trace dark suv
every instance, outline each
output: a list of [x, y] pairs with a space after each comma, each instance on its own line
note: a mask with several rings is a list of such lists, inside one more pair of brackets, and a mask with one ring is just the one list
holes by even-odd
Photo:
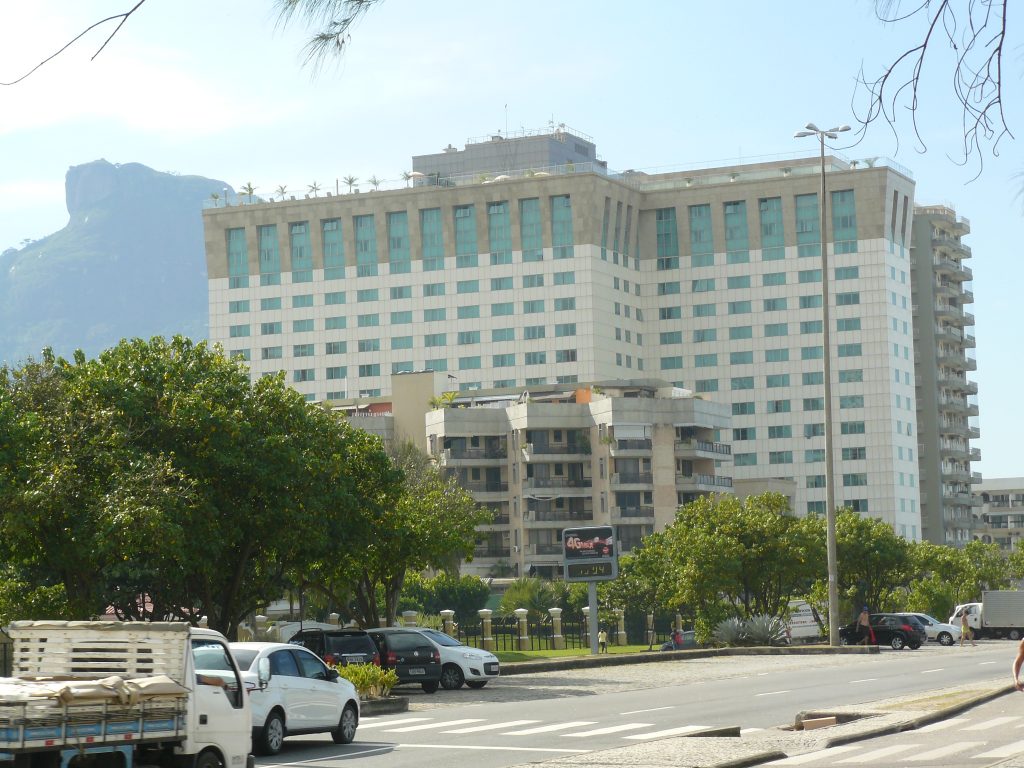
[[370, 663], [381, 666], [381, 659], [377, 647], [366, 631], [358, 629], [325, 630], [321, 629], [303, 629], [292, 636], [288, 643], [305, 647], [319, 656], [329, 665], [346, 666], [353, 663]]
[[[874, 645], [890, 645], [893, 649], [898, 650], [908, 647], [912, 650], [920, 648], [927, 640], [925, 628], [914, 618], [890, 613], [869, 614], [870, 626], [874, 636]], [[839, 635], [841, 644], [852, 645], [860, 643], [862, 638], [859, 627], [856, 621], [840, 629]]]
[[379, 651], [382, 667], [386, 669], [395, 669], [400, 684], [418, 683], [426, 693], [434, 693], [438, 689], [442, 671], [442, 667], [439, 650], [417, 630], [394, 627], [392, 628], [375, 628], [367, 631]]

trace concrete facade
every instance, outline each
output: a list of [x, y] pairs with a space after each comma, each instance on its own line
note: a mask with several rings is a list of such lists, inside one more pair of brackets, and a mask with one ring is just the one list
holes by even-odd
[[994, 478], [980, 481], [973, 487], [976, 500], [975, 508], [978, 513], [972, 533], [974, 538], [985, 543], [997, 543], [1005, 552], [1016, 551], [1021, 545], [1021, 537], [1024, 533], [1024, 477], [1016, 478]]
[[[432, 185], [304, 200], [233, 205], [204, 211], [210, 291], [210, 338], [250, 360], [253, 377], [284, 369], [290, 383], [312, 401], [386, 397], [393, 392], [393, 375], [429, 368], [447, 377], [450, 388], [468, 392], [655, 376], [725, 405], [732, 423], [715, 441], [732, 444], [734, 478], [759, 483], [792, 483], [796, 513], [824, 513], [824, 442], [818, 211], [819, 167], [816, 158], [659, 174], [611, 173], [587, 164], [565, 163], [539, 174], [533, 166], [510, 169], [503, 180], [452, 177], [448, 186]], [[910, 270], [914, 185], [907, 171], [888, 163], [856, 164], [826, 157], [830, 255], [837, 501], [890, 523], [896, 532], [912, 540], [921, 538]]]

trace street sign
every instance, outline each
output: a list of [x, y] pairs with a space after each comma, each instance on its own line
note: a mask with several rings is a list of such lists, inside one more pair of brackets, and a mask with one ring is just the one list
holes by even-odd
[[563, 530], [563, 559], [564, 577], [567, 581], [584, 582], [613, 580], [618, 574], [617, 548], [613, 526], [597, 526], [583, 528], [571, 528]]

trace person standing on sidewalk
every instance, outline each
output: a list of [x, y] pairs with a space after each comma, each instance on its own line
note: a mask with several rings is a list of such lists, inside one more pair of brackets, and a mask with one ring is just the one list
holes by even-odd
[[598, 639], [599, 653], [607, 653], [607, 632], [602, 628], [598, 634]]
[[1017, 653], [1012, 666], [1012, 673], [1014, 685], [1018, 691], [1024, 691], [1024, 685], [1019, 678], [1019, 675], [1022, 664], [1024, 664], [1024, 639], [1022, 639], [1019, 644]]
[[973, 633], [968, 621], [968, 613], [966, 608], [964, 608], [961, 613], [961, 628], [960, 647], [963, 647], [964, 641], [965, 638], [969, 640], [972, 646], [977, 646], [973, 638]]
[[868, 645], [871, 639], [872, 634], [870, 626], [870, 617], [868, 608], [865, 604], [857, 620], [859, 634], [861, 638], [859, 644], [864, 645]]

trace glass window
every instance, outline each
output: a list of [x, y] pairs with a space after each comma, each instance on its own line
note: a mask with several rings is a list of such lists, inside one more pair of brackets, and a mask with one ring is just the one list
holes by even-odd
[[564, 298], [556, 298], [554, 301], [554, 310], [556, 311], [575, 310], [576, 306], [576, 302], [575, 297], [566, 297]]
[[293, 345], [293, 357], [310, 357], [314, 356], [314, 346], [312, 343]]
[[426, 309], [423, 314], [424, 322], [431, 322], [444, 321], [446, 318], [446, 309], [442, 307], [443, 308]]
[[706, 304], [695, 304], [693, 307], [693, 317], [710, 317], [716, 315], [716, 305], [713, 303], [708, 303]]
[[380, 375], [380, 364], [364, 364], [358, 366], [358, 375], [361, 377], [372, 377]]
[[732, 289], [745, 289], [751, 287], [751, 280], [750, 275], [740, 275], [738, 276], [732, 276], [727, 278], [727, 288]]
[[386, 213], [386, 222], [388, 234], [388, 256], [391, 274], [406, 273], [411, 272], [411, 262], [408, 221], [408, 213], [404, 211]]
[[491, 291], [509, 290], [513, 289], [513, 279], [510, 275], [509, 277], [491, 278]]
[[347, 341], [330, 341], [325, 343], [325, 354], [328, 355], [345, 354], [347, 350]]
[[785, 311], [787, 308], [787, 299], [784, 297], [780, 297], [776, 298], [763, 299], [763, 311]]
[[732, 415], [753, 415], [755, 412], [755, 402], [734, 402], [732, 405]]
[[410, 298], [412, 297], [412, 286], [395, 286], [390, 288], [390, 299], [395, 300]]
[[730, 353], [730, 365], [751, 364], [753, 363], [753, 352], [748, 350], [749, 351], [736, 351]]
[[398, 324], [408, 324], [413, 322], [412, 317], [412, 310], [407, 310], [405, 311], [397, 311], [391, 312], [391, 324], [395, 325]]
[[282, 333], [282, 324], [279, 320], [278, 322], [273, 322], [261, 323], [261, 335], [273, 335]]
[[527, 352], [524, 356], [524, 363], [527, 365], [540, 365], [546, 363], [546, 353], [541, 351], [542, 352]]
[[796, 195], [795, 202], [797, 245], [798, 257], [821, 257], [820, 244], [821, 239], [819, 222], [820, 220], [817, 194]]
[[715, 282], [714, 278], [710, 278], [704, 279], [693, 280], [691, 286], [692, 292], [696, 293], [714, 291], [715, 289]]
[[543, 287], [544, 283], [544, 274], [530, 274], [522, 276], [522, 288], [530, 288]]
[[431, 347], [446, 346], [446, 333], [437, 333], [435, 334], [428, 334], [424, 336], [424, 347]]
[[694, 363], [695, 367], [712, 367], [717, 366], [717, 353], [706, 353], [704, 354], [699, 354], [694, 356]]
[[358, 341], [358, 352], [379, 352], [381, 347], [379, 338], [374, 338], [372, 339], [362, 339]]
[[812, 321], [801, 321], [800, 326], [800, 330], [801, 334], [818, 334], [822, 332], [822, 320], [814, 320]]
[[282, 308], [282, 299], [279, 297], [274, 297], [272, 298], [265, 298], [260, 300], [260, 305], [261, 311], [278, 310]]
[[312, 252], [308, 222], [296, 222], [289, 224], [289, 233], [292, 279], [293, 283], [312, 282]]
[[310, 332], [314, 330], [314, 321], [311, 317], [310, 319], [305, 319], [293, 320], [292, 327], [293, 332]]
[[363, 314], [357, 316], [357, 327], [374, 327], [379, 325], [379, 315], [375, 313]]
[[657, 285], [657, 295], [661, 296], [666, 295], [680, 294], [680, 285], [679, 281], [671, 281], [669, 282], [659, 282]]
[[361, 289], [357, 291], [357, 302], [361, 302], [379, 301], [379, 290], [375, 288], [371, 289]]
[[283, 348], [280, 346], [273, 346], [269, 347], [263, 347], [261, 350], [261, 358], [264, 360], [273, 360], [282, 359], [283, 355]]
[[490, 253], [490, 261], [492, 265], [512, 263], [512, 245], [509, 204], [507, 201], [487, 203], [488, 238]]
[[822, 297], [819, 293], [815, 295], [803, 296], [799, 296], [799, 309], [822, 308]]
[[423, 272], [444, 270], [444, 251], [442, 217], [440, 208], [420, 210], [421, 248], [421, 256]]
[[376, 228], [373, 214], [354, 216], [354, 225], [356, 256], [357, 276], [363, 277], [368, 276], [376, 276], [378, 272], [378, 261], [376, 239]]
[[249, 300], [241, 300], [237, 301], [229, 301], [229, 313], [246, 313], [250, 311], [250, 304]]
[[822, 385], [824, 380], [824, 376], [822, 371], [802, 372], [802, 384], [808, 386], [815, 386]]
[[524, 262], [534, 262], [543, 260], [543, 242], [542, 225], [539, 199], [535, 198], [519, 200], [520, 216], [520, 236], [522, 249], [522, 258]]
[[479, 280], [464, 280], [457, 282], [457, 293], [460, 294], [474, 293], [479, 292]]
[[661, 370], [667, 370], [682, 369], [683, 365], [681, 356], [668, 356], [661, 358], [660, 363]]
[[491, 305], [491, 316], [509, 316], [514, 314], [514, 304], [510, 301], [505, 303], [495, 303]]
[[836, 302], [837, 306], [841, 306], [856, 305], [860, 303], [859, 292], [841, 292], [836, 294]]
[[762, 257], [763, 261], [783, 260], [785, 256], [782, 205], [781, 197], [760, 198], [759, 205]]
[[861, 318], [857, 318], [841, 318], [837, 320], [837, 331], [861, 331]]
[[234, 338], [250, 336], [250, 326], [247, 324], [241, 324], [239, 325], [231, 325], [229, 329], [229, 337]]
[[675, 208], [663, 208], [655, 210], [656, 230], [656, 246], [657, 266], [658, 270], [678, 269], [679, 263], [679, 247]]
[[724, 209], [726, 248], [726, 260], [728, 264], [745, 263], [749, 262], [749, 239], [745, 201], [724, 202]]
[[502, 354], [497, 354], [492, 356], [492, 367], [498, 368], [503, 367], [511, 367], [515, 366], [515, 354], [511, 353], [506, 353]]
[[478, 255], [475, 206], [471, 204], [467, 205], [455, 206], [453, 210], [454, 219], [456, 267], [473, 267], [478, 266]]
[[540, 313], [544, 312], [544, 302], [543, 298], [538, 300], [523, 301], [523, 314]]
[[676, 319], [681, 319], [681, 308], [678, 306], [672, 306], [670, 307], [663, 307], [659, 308], [659, 320]]
[[325, 301], [325, 305], [341, 305], [346, 303], [345, 291], [340, 291], [336, 292], [327, 292], [324, 297]]
[[[839, 190], [831, 192], [831, 207], [834, 249], [835, 253], [857, 253], [857, 226], [854, 190]], [[849, 278], [839, 278], [837, 273], [837, 279], [851, 279]]]
[[467, 305], [465, 306], [461, 306], [457, 308], [457, 319], [474, 319], [480, 317], [480, 309], [479, 305]]
[[766, 363], [787, 362], [789, 359], [789, 348], [766, 349], [764, 357]]
[[345, 267], [344, 246], [342, 234], [342, 225], [340, 219], [327, 219], [321, 221], [321, 236], [323, 253], [324, 279], [328, 280], [343, 279]]
[[751, 311], [751, 303], [748, 299], [744, 301], [733, 301], [728, 303], [728, 311], [730, 315], [750, 313]]
[[249, 270], [246, 237], [244, 228], [234, 228], [226, 230], [229, 288], [247, 288], [249, 284], [248, 280]]
[[557, 259], [572, 258], [574, 254], [573, 249], [573, 226], [571, 201], [569, 195], [551, 196], [551, 219], [553, 258]]
[[346, 318], [343, 316], [325, 317], [325, 330], [338, 330], [345, 329], [347, 325]]
[[566, 271], [562, 272], [556, 272], [553, 276], [554, 285], [571, 285], [575, 284], [575, 273], [572, 271]]
[[839, 371], [838, 379], [840, 383], [852, 383], [863, 382], [863, 369], [845, 369]]
[[481, 365], [480, 355], [475, 356], [459, 357], [459, 370], [466, 370], [479, 369]]
[[731, 380], [731, 390], [750, 390], [754, 389], [754, 378], [751, 376], [746, 376], [744, 377], [733, 377]]
[[766, 412], [770, 414], [785, 413], [789, 413], [791, 410], [791, 404], [789, 399], [782, 399], [780, 400], [770, 400], [766, 402]]
[[752, 326], [735, 326], [729, 328], [729, 340], [737, 340], [752, 339]]
[[567, 323], [565, 324], [555, 324], [555, 336], [559, 337], [576, 336], [576, 323]]
[[790, 387], [790, 375], [785, 373], [783, 374], [771, 374], [766, 376], [766, 388]]
[[[710, 204], [688, 206], [690, 229], [691, 252], [694, 256], [693, 266], [709, 266], [713, 264], [714, 246]], [[703, 258], [698, 260], [699, 255]]]
[[481, 334], [479, 330], [474, 330], [472, 331], [459, 331], [457, 337], [457, 342], [459, 345], [474, 344], [480, 343]]
[[262, 225], [257, 227], [260, 270], [260, 286], [280, 285], [280, 272], [281, 268], [279, 246], [276, 225]]
[[500, 328], [498, 329], [492, 329], [491, 334], [491, 341], [494, 342], [513, 341], [515, 338], [515, 328]]
[[525, 326], [523, 330], [523, 338], [526, 340], [533, 340], [545, 338], [545, 326], [541, 325], [535, 325], [533, 326]]

